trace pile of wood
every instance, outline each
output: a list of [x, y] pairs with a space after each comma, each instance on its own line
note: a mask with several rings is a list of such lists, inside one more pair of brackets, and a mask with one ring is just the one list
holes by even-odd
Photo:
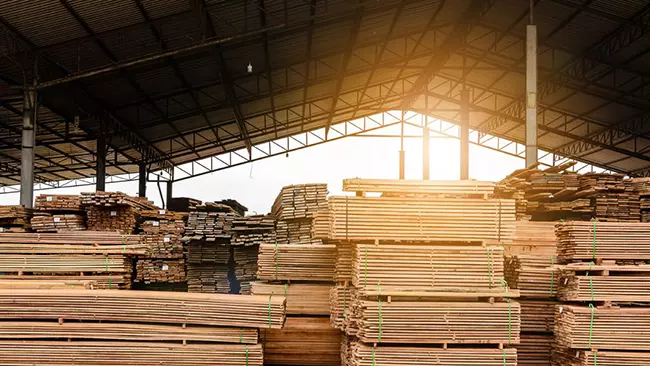
[[210, 364], [219, 365], [263, 365], [262, 346], [258, 344], [258, 328], [281, 329], [285, 320], [285, 301], [284, 297], [215, 295], [143, 291], [62, 290], [0, 290], [0, 365], [32, 365], [36, 364], [93, 366], [98, 365], [139, 365], [144, 364], [197, 366]]
[[84, 206], [97, 206], [106, 207], [127, 206], [139, 210], [156, 210], [160, 209], [145, 197], [134, 197], [121, 192], [109, 192], [97, 191], [95, 192], [83, 192], [81, 198], [81, 204]]
[[146, 247], [146, 251], [145, 256], [151, 258], [171, 259], [172, 258], [183, 258], [183, 244], [181, 240], [181, 236], [177, 234], [166, 234], [160, 233], [156, 234], [144, 232], [146, 233], [140, 234], [141, 241]]
[[196, 210], [198, 206], [202, 204], [202, 201], [197, 199], [184, 197], [172, 197], [167, 204], [167, 208], [172, 211], [185, 213]]
[[313, 236], [313, 229], [314, 219], [310, 218], [303, 218], [305, 219], [285, 220], [278, 220], [276, 227], [277, 242], [281, 244], [322, 244], [323, 240]]
[[525, 336], [522, 334], [521, 340], [517, 347], [518, 366], [529, 366], [550, 365], [550, 361], [552, 356], [552, 349], [554, 341], [554, 336], [551, 334], [528, 334]]
[[494, 194], [495, 183], [491, 182], [471, 180], [456, 180], [452, 181], [430, 180], [401, 180], [379, 179], [368, 179], [352, 178], [343, 180], [343, 191], [348, 192], [355, 192], [359, 195], [364, 195], [371, 192], [381, 193], [385, 195], [401, 196], [412, 195], [441, 196], [486, 196]]
[[34, 210], [40, 211], [75, 212], [83, 211], [83, 209], [80, 195], [70, 195], [48, 194], [41, 194], [35, 198], [34, 206]]
[[200, 264], [208, 264], [212, 263], [219, 264], [228, 264], [230, 261], [230, 245], [228, 241], [214, 242], [192, 241], [185, 244], [185, 254], [187, 263]]
[[114, 206], [110, 207], [98, 206], [86, 206], [87, 226], [90, 231], [112, 231], [126, 234], [130, 234], [134, 232], [138, 224], [138, 211], [130, 206]]
[[84, 215], [74, 214], [60, 214], [38, 213], [31, 218], [31, 227], [33, 231], [40, 232], [78, 231], [86, 229]]
[[583, 260], [587, 261], [596, 259], [629, 260], [650, 260], [650, 225], [643, 223], [614, 223], [594, 221], [590, 222], [570, 221], [556, 224], [556, 232], [558, 239], [558, 259], [564, 263], [576, 260]]
[[233, 236], [231, 242], [232, 245], [242, 245], [246, 246], [257, 245], [264, 243], [273, 243], [276, 241], [275, 228], [275, 217], [271, 215], [254, 215], [252, 216], [238, 217], [233, 220], [232, 226]]
[[515, 227], [515, 200], [503, 199], [439, 198], [427, 197], [356, 197], [329, 197], [332, 220], [331, 238], [338, 240], [411, 240], [484, 242], [488, 244], [502, 244], [511, 242]]
[[[191, 241], [203, 240], [208, 241], [216, 241], [222, 239], [230, 239], [232, 235], [232, 223], [236, 216], [234, 212], [230, 211], [226, 212], [216, 211], [194, 211], [189, 213], [188, 221], [185, 227], [185, 232], [184, 241]], [[226, 206], [228, 210], [231, 207]]]
[[183, 259], [139, 259], [136, 263], [136, 271], [135, 281], [146, 284], [157, 283], [179, 283], [186, 282], [185, 264]]
[[259, 248], [256, 244], [255, 246], [233, 246], [232, 251], [234, 270], [234, 280], [237, 282], [235, 286], [239, 288], [238, 294], [251, 294], [251, 283], [256, 280], [258, 268], [257, 261], [258, 263], [258, 256]]
[[518, 301], [521, 307], [521, 312], [522, 340], [526, 339], [529, 335], [533, 336], [542, 334], [551, 338], [554, 328], [554, 323], [555, 309], [559, 302], [555, 300], [527, 299], [519, 299]]
[[629, 265], [603, 264], [598, 265], [590, 263], [571, 263], [563, 267], [560, 278], [559, 298], [563, 301], [595, 302], [635, 302], [650, 303], [650, 265], [645, 264]]
[[0, 232], [24, 232], [30, 230], [30, 219], [32, 216], [32, 210], [18, 205], [0, 206]]
[[348, 241], [339, 241], [334, 243], [336, 250], [335, 277], [335, 282], [339, 283], [343, 283], [352, 280], [353, 266], [355, 248], [354, 244]]
[[[511, 349], [482, 348], [478, 347], [446, 348], [433, 346], [421, 347], [400, 347], [380, 345], [376, 346], [368, 345], [355, 341], [350, 344], [348, 350], [344, 350], [346, 357], [346, 365], [354, 366], [394, 365], [449, 366], [465, 366], [469, 365], [494, 366], [517, 366], [517, 350]], [[480, 359], [480, 363], [475, 362]]]
[[287, 280], [325, 281], [332, 282], [334, 277], [334, 264], [336, 256], [336, 249], [335, 245], [304, 245], [282, 244], [262, 244], [260, 247], [258, 263], [258, 278], [264, 280]]
[[540, 254], [520, 254], [505, 257], [505, 262], [506, 272], [505, 276], [508, 283], [513, 288], [519, 290], [522, 297], [532, 299], [552, 299], [557, 297], [560, 271], [557, 259], [553, 254], [549, 256]]
[[356, 334], [356, 329], [351, 329], [353, 324], [350, 322], [346, 323], [352, 311], [353, 300], [358, 297], [355, 288], [347, 283], [347, 281], [342, 283], [338, 283], [330, 289], [329, 303], [330, 305], [330, 321], [332, 326], [344, 332], [348, 332], [352, 335]]
[[331, 285], [324, 283], [296, 283], [286, 284], [259, 282], [252, 282], [252, 294], [257, 295], [263, 295], [284, 296], [287, 300], [287, 315], [330, 315], [330, 309], [329, 298]]
[[185, 244], [185, 255], [187, 266], [187, 279], [189, 292], [213, 293], [219, 293], [226, 294], [231, 292], [230, 275], [232, 258], [231, 249], [228, 241], [219, 243], [199, 241], [193, 241]]
[[598, 350], [592, 351], [576, 351], [568, 349], [563, 349], [554, 352], [553, 366], [591, 366], [595, 365], [604, 366], [619, 366], [623, 365], [630, 366], [644, 366], [650, 364], [650, 352], [640, 352], [602, 351]]
[[292, 185], [283, 187], [276, 199], [272, 208], [272, 213], [280, 220], [312, 218], [315, 214], [318, 211], [327, 209], [327, 184], [300, 184], [298, 185]]
[[338, 331], [331, 327], [327, 318], [319, 317], [288, 317], [285, 326], [282, 330], [270, 329], [261, 329], [260, 337], [264, 343], [264, 365], [289, 365], [304, 366], [309, 365], [332, 366], [340, 365], [341, 360], [340, 353], [340, 335]]

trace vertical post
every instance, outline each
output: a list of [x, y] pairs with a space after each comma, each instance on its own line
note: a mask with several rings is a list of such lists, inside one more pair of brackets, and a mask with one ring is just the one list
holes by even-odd
[[468, 89], [463, 89], [461, 92], [460, 115], [461, 122], [460, 129], [460, 179], [465, 180], [469, 179], [469, 105], [470, 93]]
[[139, 165], [139, 183], [138, 196], [141, 197], [146, 197], [146, 191], [147, 175], [146, 164], [141, 162]]
[[430, 180], [430, 130], [425, 120], [423, 131], [423, 180]]
[[22, 141], [21, 148], [21, 179], [20, 204], [28, 208], [33, 208], [34, 176], [34, 159], [35, 137], [35, 131], [38, 113], [38, 105], [36, 89], [32, 88], [24, 92], [23, 111]]
[[536, 163], [538, 158], [537, 153], [537, 29], [533, 22], [533, 3], [531, 0], [530, 7], [530, 23], [526, 28], [526, 120], [526, 167], [529, 167]]
[[106, 143], [104, 134], [101, 131], [97, 139], [97, 145], [96, 168], [96, 191], [105, 191], [106, 165]]
[[405, 179], [405, 161], [404, 140], [404, 135], [405, 121], [404, 119], [405, 115], [404, 111], [402, 111], [402, 115], [400, 139], [399, 163], [399, 179], [401, 180]]
[[172, 188], [173, 190], [173, 182], [174, 181], [170, 180], [165, 184], [167, 185], [166, 196], [166, 200], [164, 204], [165, 208], [167, 208], [171, 199], [172, 199], [173, 193]]

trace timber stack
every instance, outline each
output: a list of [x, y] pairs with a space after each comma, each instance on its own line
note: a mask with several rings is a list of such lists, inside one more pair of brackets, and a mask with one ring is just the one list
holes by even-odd
[[140, 241], [148, 247], [144, 257], [138, 258], [136, 264], [134, 281], [145, 285], [158, 284], [157, 289], [162, 289], [162, 284], [187, 283], [183, 247], [181, 239], [184, 231], [184, 214], [167, 210], [141, 210], [140, 215], [142, 222], [139, 226]]
[[141, 291], [73, 290], [0, 290], [0, 365], [24, 366], [33, 364], [94, 366], [104, 364], [109, 360], [111, 365], [143, 365], [147, 364], [192, 366], [211, 365], [242, 366], [260, 366], [264, 365], [262, 345], [258, 343], [259, 328], [281, 329], [285, 322], [285, 299], [281, 296], [248, 296]]
[[26, 232], [30, 230], [30, 220], [32, 216], [32, 210], [20, 205], [10, 205], [8, 206], [0, 206], [0, 232]]
[[521, 341], [518, 347], [518, 364], [531, 366], [550, 365], [551, 359], [551, 350], [554, 339], [554, 320], [555, 308], [558, 303], [558, 287], [560, 280], [560, 269], [556, 253], [555, 222], [518, 221], [513, 239], [512, 244], [506, 247], [505, 266], [505, 277], [508, 284], [513, 288], [519, 290], [520, 294], [519, 302], [521, 307]]
[[[344, 189], [356, 192], [355, 197], [329, 197], [333, 220], [331, 236], [342, 240], [337, 259], [345, 262], [336, 265], [337, 286], [331, 290], [331, 323], [346, 332], [340, 349], [343, 365], [385, 365], [409, 363], [421, 365], [497, 365], [517, 365], [517, 350], [509, 346], [518, 344], [521, 325], [519, 304], [511, 299], [518, 296], [518, 290], [509, 289], [505, 279], [503, 248], [498, 242], [510, 243], [514, 228], [515, 214], [514, 201], [492, 198], [494, 186], [489, 183], [476, 182], [371, 180], [356, 179], [344, 182]], [[394, 217], [413, 214], [404, 208], [410, 208], [418, 214], [420, 229], [411, 228], [405, 219], [403, 227], [391, 226]], [[381, 197], [367, 197], [368, 192], [382, 193]], [[352, 263], [344, 256], [352, 251]], [[393, 215], [387, 219], [381, 215]], [[448, 237], [452, 231], [456, 237]]]
[[81, 202], [86, 211], [88, 229], [96, 231], [117, 231], [127, 235], [133, 233], [136, 229], [140, 219], [139, 215], [142, 210], [158, 210], [159, 208], [145, 198], [135, 197], [119, 192], [106, 192], [98, 191], [89, 193], [82, 193]]
[[257, 277], [257, 267], [259, 248], [260, 244], [276, 242], [275, 217], [271, 215], [254, 215], [250, 216], [244, 216], [235, 218], [233, 222], [231, 244], [233, 248], [234, 278], [239, 293], [246, 294], [251, 294], [251, 284]]
[[56, 233], [0, 233], [0, 278], [5, 286], [18, 287], [10, 283], [18, 284], [43, 281], [45, 283], [56, 284], [56, 287], [89, 287], [101, 289], [128, 289], [131, 285], [132, 261], [134, 257], [144, 255], [146, 249], [137, 235], [123, 235], [118, 233], [86, 231], [72, 231]]
[[277, 217], [278, 241], [261, 243], [259, 250], [257, 278], [261, 280], [252, 284], [252, 293], [259, 295], [287, 296], [287, 326], [281, 330], [263, 330], [262, 337], [266, 340], [265, 353], [265, 364], [274, 365], [333, 366], [340, 364], [340, 336], [338, 331], [330, 326], [329, 317], [329, 290], [333, 284], [335, 256], [335, 246], [314, 238], [312, 234], [314, 217], [327, 206], [327, 186], [322, 184], [306, 184], [284, 187], [278, 196], [272, 209], [273, 215]]
[[586, 366], [595, 364], [602, 365], [647, 365], [650, 354], [650, 337], [646, 330], [650, 325], [650, 297], [648, 290], [650, 281], [650, 223], [600, 222], [595, 220], [591, 222], [563, 222], [557, 224], [556, 230], [559, 259], [564, 264], [560, 280], [559, 297], [565, 304], [556, 307], [555, 319], [556, 349], [552, 365]]
[[86, 219], [84, 210], [81, 204], [81, 195], [58, 195], [44, 194], [36, 197], [34, 205], [34, 215], [31, 219], [32, 231], [41, 232], [77, 231], [86, 229]]

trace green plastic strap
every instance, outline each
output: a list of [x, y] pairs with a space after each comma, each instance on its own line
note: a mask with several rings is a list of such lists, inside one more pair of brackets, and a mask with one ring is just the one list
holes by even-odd
[[382, 304], [381, 297], [381, 280], [378, 285], [378, 291], [379, 295], [378, 298], [378, 343], [382, 342], [383, 324]]
[[268, 328], [271, 328], [271, 301], [273, 294], [269, 295], [268, 310]]
[[365, 261], [364, 268], [364, 287], [367, 287], [367, 278], [368, 260], [368, 247], [369, 246], [365, 245], [365, 258], [364, 263]]
[[127, 245], [125, 243], [125, 236], [123, 235], [122, 234], [121, 239], [123, 247], [123, 254], [127, 253], [126, 252]]
[[373, 346], [372, 351], [372, 365], [374, 366], [376, 365], [375, 352], [375, 346]]
[[284, 286], [284, 297], [286, 298], [287, 296], [288, 284], [285, 283]]
[[555, 277], [555, 272], [554, 265], [555, 265], [554, 261], [554, 257], [551, 257], [551, 265], [552, 269], [551, 272], [551, 276], [550, 291], [549, 293], [550, 297], [553, 297], [554, 295]]
[[243, 328], [240, 328], [240, 330], [239, 343], [241, 344], [243, 340]]
[[506, 300], [508, 304], [508, 344], [511, 344], [512, 326], [512, 309], [511, 300], [508, 293], [509, 292], [509, 288], [507, 283], [505, 280], [501, 279], [501, 284], [505, 286], [505, 292]]
[[344, 295], [343, 312], [343, 320], [346, 320], [346, 316], [347, 300], [347, 280], [344, 285]]
[[247, 344], [246, 346], [246, 366], [250, 365], [249, 364], [249, 348]]
[[594, 355], [593, 354], [594, 362], [594, 366], [597, 366], [598, 362], [597, 359], [597, 355], [598, 351], [596, 350], [593, 351]]
[[597, 221], [596, 219], [592, 219], [593, 225], [593, 233], [592, 252], [592, 258], [595, 262], [596, 258], [596, 251], [597, 241], [596, 232], [597, 224], [596, 226]]
[[503, 359], [503, 365], [506, 366], [507, 366], [507, 360], [506, 349], [504, 348], [502, 349]]
[[278, 280], [278, 244], [276, 240], [275, 245], [274, 255], [275, 267], [275, 279]]
[[493, 280], [492, 261], [492, 257], [491, 252], [489, 247], [487, 248], [486, 249], [487, 253], [488, 265], [489, 287], [490, 288], [494, 287], [493, 286]]
[[[595, 296], [593, 283], [593, 279], [589, 274], [589, 270], [586, 275], [589, 279], [590, 287], [592, 302], [596, 301], [595, 300]], [[593, 264], [594, 266], [594, 262], [590, 262], [589, 265], [589, 269], [590, 271]]]
[[589, 307], [591, 310], [590, 326], [589, 331], [588, 348], [591, 348], [593, 333], [594, 318], [595, 308], [593, 304], [589, 304]]
[[108, 283], [109, 289], [112, 289], [112, 280], [110, 274], [108, 270], [108, 256], [106, 256], [105, 259], [105, 270], [108, 274]]

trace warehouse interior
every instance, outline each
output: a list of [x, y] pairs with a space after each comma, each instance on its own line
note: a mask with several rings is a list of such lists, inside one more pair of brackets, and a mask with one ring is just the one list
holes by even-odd
[[[0, 194], [20, 194], [19, 205], [0, 207], [0, 306], [12, 330], [0, 334], [0, 352], [10, 365], [28, 365], [31, 359], [57, 366], [85, 356], [85, 364], [254, 365], [446, 365], [648, 365], [650, 337], [637, 330], [650, 324], [650, 65], [650, 3], [641, 0], [19, 0], [0, 2]], [[402, 142], [393, 179], [363, 178], [342, 180], [343, 195], [331, 195], [326, 184], [298, 181], [281, 189], [268, 215], [247, 213], [246, 202], [226, 200], [204, 202], [174, 194], [175, 183], [343, 139], [390, 130]], [[470, 143], [525, 160], [525, 167], [493, 183], [470, 177]], [[459, 139], [460, 173], [457, 181], [432, 180], [430, 147], [436, 136]], [[422, 180], [406, 180], [404, 138], [415, 129], [422, 142]], [[138, 181], [138, 198], [110, 190], [110, 183]], [[48, 194], [48, 190], [87, 186], [83, 195]], [[121, 346], [101, 364], [112, 341]], [[145, 198], [160, 194], [160, 208]], [[147, 183], [157, 183], [160, 192], [147, 192]]]

